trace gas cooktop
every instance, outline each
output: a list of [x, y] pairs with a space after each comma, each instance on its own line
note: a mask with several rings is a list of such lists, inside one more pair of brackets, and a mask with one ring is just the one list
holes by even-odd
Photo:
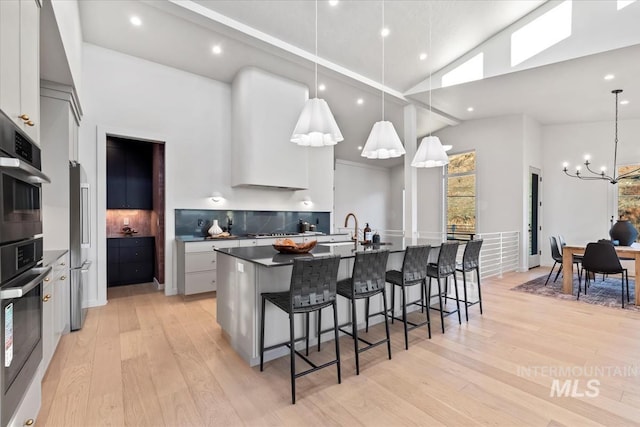
[[278, 237], [291, 236], [295, 236], [300, 235], [300, 233], [294, 232], [274, 232], [272, 233], [248, 233], [247, 236], [252, 238], [259, 237]]

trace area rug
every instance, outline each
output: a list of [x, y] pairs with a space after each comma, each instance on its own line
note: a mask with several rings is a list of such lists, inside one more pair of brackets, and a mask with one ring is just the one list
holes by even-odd
[[[621, 308], [621, 280], [619, 275], [608, 277], [603, 280], [601, 275], [598, 275], [596, 279], [591, 281], [586, 296], [584, 292], [584, 279], [579, 302], [601, 305], [610, 307]], [[562, 294], [562, 280], [561, 276], [554, 284], [553, 279], [554, 273], [546, 287], [545, 284], [547, 274], [512, 288], [515, 291], [523, 292], [569, 300], [576, 300], [577, 295], [578, 283], [577, 275], [574, 274], [573, 295]], [[625, 300], [625, 309], [640, 311], [640, 307], [634, 305], [635, 297], [634, 291], [635, 287], [634, 278], [629, 278], [630, 303]]]

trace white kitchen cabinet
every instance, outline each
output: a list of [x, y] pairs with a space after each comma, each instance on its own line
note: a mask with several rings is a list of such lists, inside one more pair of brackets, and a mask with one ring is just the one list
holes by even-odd
[[42, 294], [43, 307], [42, 330], [43, 356], [40, 368], [41, 375], [44, 376], [57, 347], [61, 336], [65, 331], [69, 315], [69, 308], [68, 301], [69, 297], [68, 286], [68, 252], [51, 263], [52, 269], [51, 273], [44, 279], [44, 284]]
[[330, 235], [325, 235], [309, 236], [305, 237], [305, 242], [309, 240], [316, 240], [320, 243], [329, 242], [334, 242], [349, 241], [351, 240], [348, 234], [332, 234]]
[[177, 240], [177, 286], [179, 294], [189, 295], [217, 290], [217, 257], [215, 249], [220, 248], [238, 247], [238, 240], [218, 241], [209, 240], [193, 242], [185, 242], [181, 240]]
[[7, 427], [21, 427], [35, 425], [36, 418], [39, 412], [41, 404], [41, 375], [36, 374], [25, 394], [22, 401], [18, 407], [15, 413], [7, 425]]
[[0, 108], [8, 116], [38, 144], [40, 140], [40, 111], [39, 86], [40, 73], [39, 66], [39, 45], [40, 3], [33, 0], [1, 0], [0, 5]]

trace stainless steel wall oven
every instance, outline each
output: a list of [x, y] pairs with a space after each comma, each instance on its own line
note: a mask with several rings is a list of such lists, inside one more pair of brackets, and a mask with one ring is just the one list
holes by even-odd
[[8, 424], [37, 374], [42, 358], [42, 295], [43, 281], [52, 267], [43, 268], [43, 248], [41, 200], [41, 184], [50, 181], [41, 171], [41, 151], [4, 113], [0, 112], [0, 338], [4, 348], [0, 353], [0, 426]]

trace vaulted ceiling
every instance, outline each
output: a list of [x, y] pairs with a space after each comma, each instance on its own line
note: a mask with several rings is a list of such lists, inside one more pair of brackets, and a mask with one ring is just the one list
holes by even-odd
[[[615, 73], [618, 81], [607, 83], [624, 85], [625, 93], [634, 99], [620, 117], [640, 117], [640, 60], [640, 48], [629, 41], [627, 47], [598, 54], [566, 61], [552, 61], [547, 65], [504, 74], [460, 85], [408, 94], [411, 89], [484, 43], [490, 43], [504, 30], [527, 15], [550, 5], [538, 0], [454, 1], [431, 1], [389, 0], [384, 3], [384, 22], [390, 33], [384, 40], [384, 65], [385, 113], [402, 137], [402, 109], [409, 101], [419, 104], [418, 136], [464, 120], [507, 114], [528, 114], [543, 124], [611, 119], [612, 109], [609, 86], [598, 87], [604, 74]], [[180, 1], [118, 1], [95, 0], [79, 2], [84, 41], [228, 83], [240, 68], [250, 64], [314, 87], [315, 2], [286, 0]], [[319, 96], [327, 100], [346, 139], [336, 146], [336, 158], [371, 162], [362, 158], [357, 147], [363, 145], [374, 122], [381, 118], [382, 58], [382, 1], [330, 1], [320, 0], [317, 4], [319, 82], [327, 87]], [[372, 162], [384, 167], [402, 163], [402, 158]], [[142, 25], [133, 27], [128, 19], [134, 15], [141, 19]], [[219, 46], [222, 51], [218, 56], [212, 53], [212, 46]], [[636, 14], [640, 3], [626, 7]], [[428, 114], [429, 102], [438, 114]]]

